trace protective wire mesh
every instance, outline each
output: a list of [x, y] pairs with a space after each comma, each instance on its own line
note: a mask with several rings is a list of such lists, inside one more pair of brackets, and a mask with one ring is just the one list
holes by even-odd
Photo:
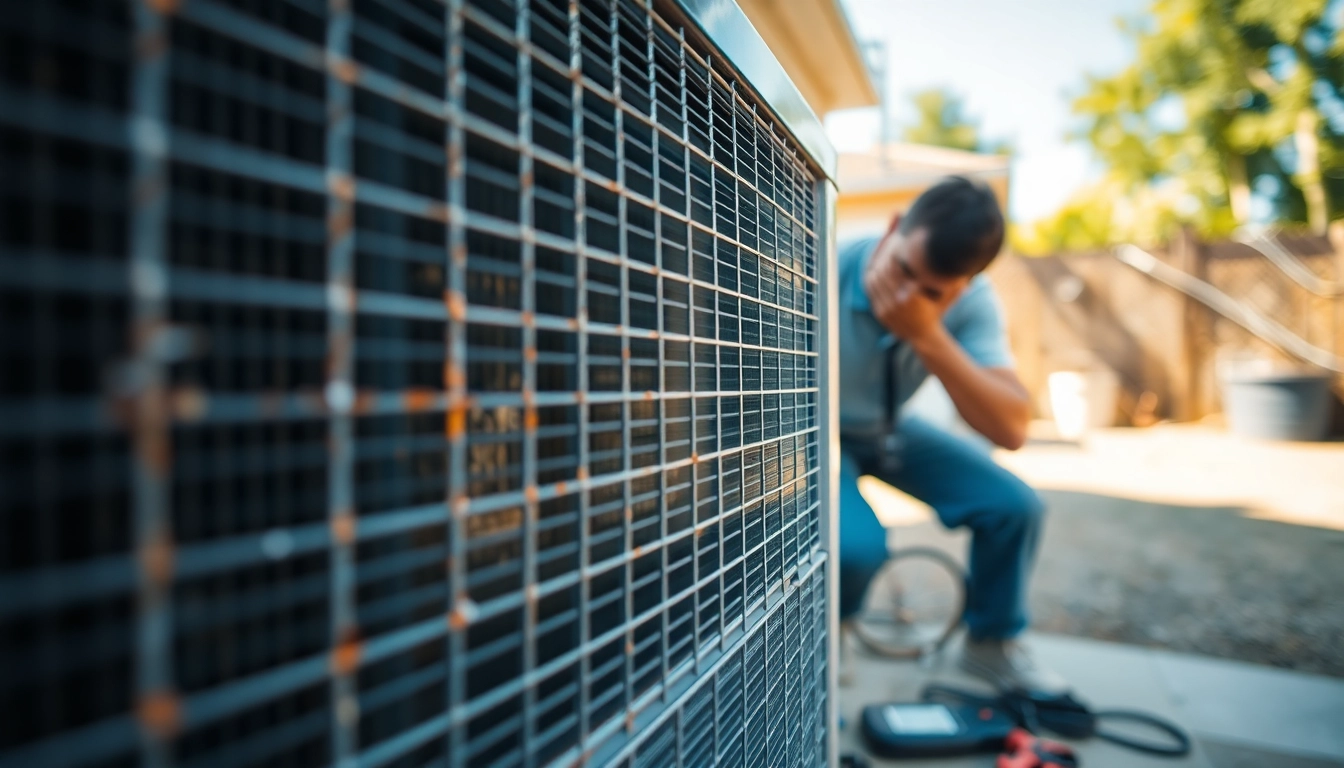
[[816, 179], [796, 145], [671, 3], [630, 0], [352, 0], [186, 0], [179, 2], [55, 1], [9, 5], [0, 17], [0, 307], [4, 352], [0, 375], [0, 643], [0, 766], [623, 765], [810, 765], [825, 761], [826, 629], [820, 541]]

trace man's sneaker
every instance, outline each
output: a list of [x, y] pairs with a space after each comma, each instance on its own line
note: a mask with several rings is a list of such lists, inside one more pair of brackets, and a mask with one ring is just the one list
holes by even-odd
[[1019, 691], [1046, 697], [1061, 695], [1068, 692], [1070, 687], [1062, 677], [1038, 663], [1028, 648], [1018, 640], [990, 639], [977, 640], [967, 637], [959, 665], [963, 670], [989, 682], [1002, 692]]

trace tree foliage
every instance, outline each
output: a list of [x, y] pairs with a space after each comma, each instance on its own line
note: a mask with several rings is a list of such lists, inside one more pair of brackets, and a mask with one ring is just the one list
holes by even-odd
[[[1087, 233], [1085, 248], [1118, 240], [1161, 240], [1175, 223], [1190, 223], [1207, 236], [1222, 236], [1251, 219], [1252, 189], [1272, 189], [1273, 219], [1279, 222], [1304, 222], [1321, 233], [1330, 219], [1344, 215], [1344, 133], [1325, 116], [1344, 111], [1344, 35], [1337, 20], [1329, 18], [1331, 0], [1154, 0], [1145, 15], [1121, 26], [1135, 40], [1137, 55], [1132, 65], [1111, 77], [1090, 77], [1072, 107], [1083, 123], [1078, 136], [1087, 140], [1106, 169], [1105, 179], [1064, 206], [1055, 216], [1019, 230], [1019, 245], [1033, 250], [1054, 249]], [[1080, 216], [1091, 223], [1080, 231]]]
[[982, 139], [979, 123], [967, 114], [963, 98], [950, 90], [939, 88], [932, 88], [913, 93], [911, 99], [916, 111], [916, 121], [904, 129], [902, 139], [907, 142], [952, 148], [961, 150], [1007, 154], [1010, 150], [1006, 144], [989, 142]]

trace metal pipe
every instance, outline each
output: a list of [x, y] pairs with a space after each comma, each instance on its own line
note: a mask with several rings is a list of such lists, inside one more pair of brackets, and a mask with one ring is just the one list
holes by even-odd
[[1280, 324], [1264, 316], [1244, 303], [1230, 297], [1212, 285], [1166, 264], [1136, 246], [1128, 244], [1117, 247], [1114, 253], [1120, 261], [1190, 296], [1264, 340], [1304, 362], [1337, 373], [1344, 373], [1344, 362], [1330, 352], [1310, 344]]

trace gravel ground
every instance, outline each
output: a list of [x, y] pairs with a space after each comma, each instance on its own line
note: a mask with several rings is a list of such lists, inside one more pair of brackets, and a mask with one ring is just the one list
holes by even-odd
[[[1247, 518], [1240, 508], [1179, 506], [1071, 491], [1042, 491], [1050, 510], [1031, 591], [1034, 628], [1038, 630], [1171, 649], [1344, 677], [1344, 531]], [[944, 549], [964, 562], [965, 532], [949, 533], [925, 516], [907, 514], [890, 530], [892, 546], [924, 544]]]

